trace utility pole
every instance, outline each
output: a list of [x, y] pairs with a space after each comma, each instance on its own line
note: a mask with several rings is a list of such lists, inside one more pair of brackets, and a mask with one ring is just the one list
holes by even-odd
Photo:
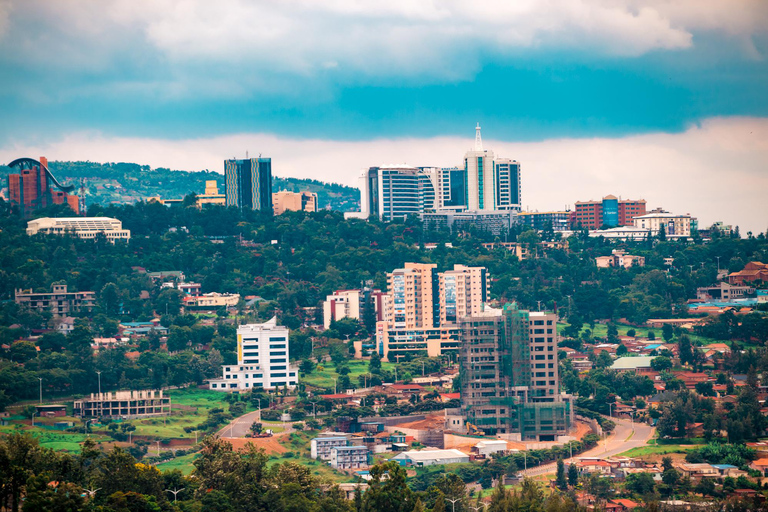
[[44, 380], [40, 377], [38, 377], [39, 381], [39, 391], [40, 399], [39, 397], [40, 403], [41, 406], [43, 402], [42, 395], [42, 382]]

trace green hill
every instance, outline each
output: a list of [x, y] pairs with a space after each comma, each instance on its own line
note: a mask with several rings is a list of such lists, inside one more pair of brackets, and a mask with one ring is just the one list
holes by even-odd
[[[160, 168], [152, 169], [148, 166], [131, 163], [64, 162], [54, 161], [49, 163], [50, 171], [64, 184], [76, 184], [79, 191], [81, 179], [84, 179], [88, 205], [97, 203], [102, 205], [117, 204], [131, 204], [157, 195], [165, 199], [181, 198], [190, 193], [203, 193], [206, 180], [217, 180], [220, 192], [224, 190], [224, 175], [209, 171], [190, 172]], [[273, 191], [285, 190], [296, 191], [307, 190], [318, 194], [318, 207], [342, 211], [352, 211], [358, 209], [359, 201], [359, 193], [357, 189], [334, 183], [326, 183], [315, 180], [288, 178], [273, 176]], [[8, 167], [0, 166], [0, 176], [2, 180], [2, 186], [6, 187], [5, 178], [11, 171]]]

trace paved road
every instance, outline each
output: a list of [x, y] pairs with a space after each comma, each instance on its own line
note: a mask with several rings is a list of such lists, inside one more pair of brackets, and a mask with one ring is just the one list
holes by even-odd
[[[621, 420], [613, 418], [617, 425], [613, 433], [595, 447], [574, 457], [576, 459], [583, 457], [607, 457], [619, 454], [636, 447], [644, 446], [654, 435], [655, 429], [643, 423], [634, 423], [634, 425], [628, 420]], [[544, 465], [535, 467], [522, 472], [526, 476], [533, 476], [554, 473], [556, 472], [556, 462]], [[570, 463], [567, 459], [566, 464]]]
[[[246, 434], [250, 432], [250, 428], [253, 422], [258, 420], [259, 416], [259, 411], [253, 411], [236, 418], [231, 422], [217, 432], [217, 436], [224, 438], [243, 438]], [[293, 431], [292, 424], [290, 423], [281, 423], [280, 426], [284, 428], [284, 433], [289, 433]], [[265, 430], [271, 428], [274, 424], [263, 423], [263, 429]]]

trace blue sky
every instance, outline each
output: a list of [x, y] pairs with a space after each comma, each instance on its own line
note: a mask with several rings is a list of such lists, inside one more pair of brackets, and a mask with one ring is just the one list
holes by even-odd
[[[484, 136], [503, 144], [559, 143], [562, 139], [632, 141], [644, 136], [714, 133], [701, 127], [721, 119], [743, 120], [716, 125], [737, 133], [768, 118], [768, 1], [725, 2], [712, 0], [531, 0], [505, 1], [355, 0], [211, 1], [203, 0], [0, 0], [0, 156], [30, 151], [47, 151], [49, 159], [92, 159], [107, 147], [122, 159], [183, 169], [217, 168], [219, 159], [170, 158], [186, 140], [233, 154], [245, 151], [224, 142], [228, 136], [255, 151], [274, 153], [271, 147], [252, 147], [273, 139], [275, 149], [289, 141], [300, 154], [317, 141], [352, 142], [360, 157], [341, 170], [332, 156], [316, 164], [315, 177], [353, 184], [358, 164], [365, 164], [366, 143], [390, 140], [392, 162], [419, 156], [418, 165], [460, 160], [463, 146], [450, 156], [425, 156], [407, 144], [427, 146], [434, 138], [471, 138], [476, 121], [482, 123]], [[763, 180], [764, 147], [757, 144], [740, 150], [740, 171]], [[135, 148], [133, 155], [116, 152], [124, 140], [141, 139], [154, 153]], [[530, 161], [531, 172], [564, 173], [564, 169], [540, 168]], [[286, 151], [284, 172], [298, 172]], [[602, 189], [592, 194], [623, 193]], [[572, 158], [595, 158], [590, 152]]]

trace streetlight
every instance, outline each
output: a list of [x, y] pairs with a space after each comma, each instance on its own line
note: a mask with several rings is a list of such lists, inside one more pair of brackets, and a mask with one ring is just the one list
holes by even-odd
[[41, 406], [43, 402], [42, 397], [42, 382], [44, 380], [40, 377], [38, 377], [39, 383], [39, 388], [40, 402]]
[[608, 404], [609, 406], [609, 417], [613, 418], [612, 417], [612, 405], [614, 404], [610, 403]]
[[37, 415], [37, 411], [35, 412], [33, 412], [31, 417], [32, 423], [32, 427], [34, 427], [34, 417], [36, 413]]
[[102, 372], [100, 371], [96, 371], [96, 372], [98, 376], [98, 385], [99, 399], [99, 403], [100, 417], [103, 413], [103, 399], [101, 395], [101, 381], [100, 377]]
[[100, 371], [96, 371], [96, 372], [98, 376], [98, 390], [100, 396], [101, 394], [101, 381], [100, 377], [102, 372]]
[[334, 378], [334, 394], [337, 394], [337, 380], [338, 379]]
[[452, 512], [455, 512], [455, 502], [460, 501], [461, 501], [461, 498], [455, 499], [445, 498], [446, 500], [451, 502], [452, 504]]
[[315, 408], [317, 401], [312, 401], [313, 409], [313, 418], [316, 418], [316, 408]]
[[717, 268], [719, 274], [720, 268], [720, 256], [716, 256], [717, 262]]
[[167, 489], [164, 491], [168, 492], [173, 493], [174, 497], [174, 503], [176, 502], [177, 498], [177, 494], [182, 491], [186, 489], [184, 488], [180, 488], [182, 489], [173, 489], [175, 490]]
[[631, 424], [633, 433], [635, 431], [634, 422], [634, 417], [635, 411], [631, 411]]
[[101, 488], [93, 489], [94, 488], [89, 489], [85, 488], [84, 490], [92, 500], [98, 490], [101, 490]]

